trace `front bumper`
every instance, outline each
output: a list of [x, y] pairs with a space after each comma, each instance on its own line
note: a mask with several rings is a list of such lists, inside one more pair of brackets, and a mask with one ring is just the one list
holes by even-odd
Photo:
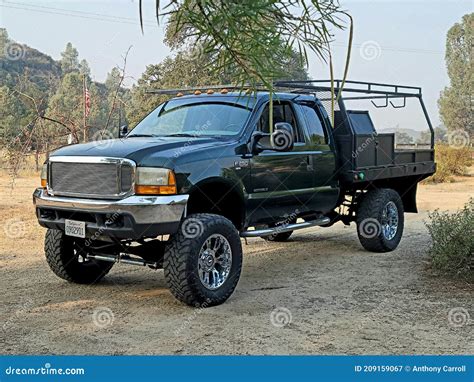
[[181, 220], [184, 215], [189, 195], [145, 196], [133, 195], [120, 200], [104, 200], [49, 196], [45, 189], [39, 188], [33, 193], [33, 198], [39, 223], [44, 227], [64, 230], [65, 220], [70, 219], [86, 222], [86, 236], [98, 238], [104, 236], [126, 239], [137, 239], [147, 237], [154, 237], [164, 234], [172, 234], [177, 231]]

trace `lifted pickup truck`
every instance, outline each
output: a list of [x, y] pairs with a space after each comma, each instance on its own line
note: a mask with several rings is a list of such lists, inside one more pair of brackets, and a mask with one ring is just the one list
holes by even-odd
[[[376, 252], [393, 251], [402, 238], [405, 212], [417, 212], [416, 199], [417, 183], [435, 172], [433, 129], [424, 106], [420, 88], [348, 81], [336, 105], [333, 124], [324, 105], [332, 87], [325, 81], [276, 82], [277, 93], [273, 94], [273, 110], [269, 112], [269, 96], [268, 92], [244, 93], [229, 87], [210, 87], [156, 91], [160, 94], [179, 94], [157, 107], [130, 132], [119, 139], [66, 146], [56, 151], [44, 165], [40, 187], [33, 193], [38, 222], [47, 229], [45, 241], [46, 258], [53, 272], [63, 279], [77, 283], [96, 283], [109, 272], [114, 263], [126, 263], [163, 269], [166, 282], [174, 296], [186, 304], [205, 307], [224, 303], [233, 292], [239, 280], [242, 264], [241, 238], [260, 237], [269, 241], [286, 241], [294, 230], [314, 226], [328, 227], [341, 220], [346, 225], [356, 221], [360, 242], [365, 249]], [[406, 101], [413, 98], [419, 101], [432, 138], [428, 147], [421, 150], [397, 150], [393, 134], [377, 134], [368, 111], [346, 110], [345, 101], [382, 99], [387, 107], [395, 99]], [[336, 80], [334, 90], [338, 95], [342, 83]]]

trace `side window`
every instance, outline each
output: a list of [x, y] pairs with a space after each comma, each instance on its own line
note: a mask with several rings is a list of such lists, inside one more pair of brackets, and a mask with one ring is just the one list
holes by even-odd
[[[281, 102], [283, 103], [274, 102], [273, 109], [273, 123], [284, 122], [290, 123], [293, 127], [294, 131], [294, 142], [304, 142], [304, 136], [295, 116], [293, 109], [289, 103]], [[269, 105], [267, 105], [264, 110], [258, 122], [257, 129], [262, 132], [267, 133], [269, 132]]]
[[320, 117], [314, 108], [310, 106], [302, 104], [301, 106], [306, 118], [307, 123], [309, 130], [310, 137], [311, 143], [316, 144], [327, 144], [328, 142], [327, 136]]

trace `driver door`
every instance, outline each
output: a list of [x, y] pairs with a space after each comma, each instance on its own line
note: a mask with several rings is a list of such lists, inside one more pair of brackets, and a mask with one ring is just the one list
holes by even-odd
[[[299, 214], [305, 211], [311, 210], [311, 199], [314, 193], [314, 180], [311, 155], [304, 131], [302, 122], [296, 111], [295, 106], [289, 101], [275, 102], [273, 106], [273, 123], [286, 122], [292, 124], [294, 131], [294, 146], [292, 150], [287, 152], [278, 152], [271, 150], [265, 150], [252, 156], [250, 160], [251, 174], [251, 192], [249, 192], [249, 204], [250, 214], [249, 219], [252, 224], [263, 224], [286, 220], [290, 215]], [[268, 104], [263, 107], [257, 124], [256, 129], [265, 133], [269, 133], [269, 108]], [[269, 139], [265, 138], [265, 144], [269, 145]]]

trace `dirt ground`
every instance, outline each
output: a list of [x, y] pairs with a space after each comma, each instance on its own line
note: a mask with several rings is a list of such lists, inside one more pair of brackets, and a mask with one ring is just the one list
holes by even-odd
[[35, 221], [31, 195], [38, 182], [37, 177], [21, 177], [12, 190], [8, 185], [9, 178], [0, 175], [0, 210], [4, 225], [0, 240], [0, 317], [2, 324], [0, 335], [2, 353], [25, 354], [389, 354], [394, 353], [465, 354], [474, 352], [474, 286], [440, 277], [430, 270], [427, 252], [430, 240], [423, 221], [427, 219], [427, 211], [436, 208], [454, 210], [461, 207], [474, 193], [474, 177], [461, 179], [452, 184], [420, 186], [418, 198], [421, 214], [406, 214], [405, 233], [399, 248], [392, 253], [376, 254], [364, 251], [358, 242], [355, 226], [345, 227], [339, 223], [330, 228], [314, 228], [296, 232], [289, 242], [269, 244], [260, 239], [251, 239], [244, 247], [244, 266], [241, 279], [233, 296], [224, 305], [206, 309], [192, 309], [176, 301], [165, 287], [163, 271], [124, 265], [117, 265], [102, 282], [95, 286], [72, 285], [58, 278], [48, 269], [42, 250], [44, 231]]

